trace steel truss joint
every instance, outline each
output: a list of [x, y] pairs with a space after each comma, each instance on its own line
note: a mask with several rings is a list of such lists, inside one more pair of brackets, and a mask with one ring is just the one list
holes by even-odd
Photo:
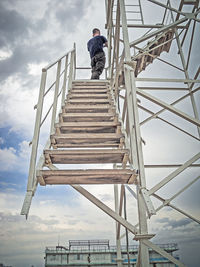
[[132, 239], [137, 241], [139, 240], [144, 239], [150, 239], [154, 237], [156, 235], [154, 234], [136, 234], [134, 238]]
[[149, 218], [153, 215], [157, 214], [156, 213], [155, 209], [151, 200], [148, 192], [146, 188], [139, 187], [141, 188], [138, 189], [140, 189], [139, 191], [141, 194], [143, 198], [146, 208], [148, 215]]

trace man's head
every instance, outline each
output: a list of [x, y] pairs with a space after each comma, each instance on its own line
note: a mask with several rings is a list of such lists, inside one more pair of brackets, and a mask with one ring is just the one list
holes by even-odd
[[94, 36], [100, 35], [100, 30], [98, 28], [94, 28], [92, 32], [93, 33], [93, 37]]

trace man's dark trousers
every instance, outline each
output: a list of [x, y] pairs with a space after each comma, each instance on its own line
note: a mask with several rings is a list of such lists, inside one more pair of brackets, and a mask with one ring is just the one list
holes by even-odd
[[102, 73], [105, 65], [105, 53], [103, 52], [98, 52], [95, 56], [91, 58], [91, 60], [92, 74], [91, 79], [99, 79], [99, 77]]

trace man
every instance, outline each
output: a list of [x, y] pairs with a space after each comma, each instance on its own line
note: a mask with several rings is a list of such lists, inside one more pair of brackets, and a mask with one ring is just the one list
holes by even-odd
[[100, 30], [96, 28], [94, 29], [93, 30], [93, 38], [89, 40], [87, 44], [88, 50], [90, 54], [91, 60], [92, 74], [91, 79], [99, 79], [99, 77], [102, 73], [105, 65], [105, 54], [103, 50], [103, 47], [108, 47], [108, 43], [106, 38], [105, 37], [100, 35]]

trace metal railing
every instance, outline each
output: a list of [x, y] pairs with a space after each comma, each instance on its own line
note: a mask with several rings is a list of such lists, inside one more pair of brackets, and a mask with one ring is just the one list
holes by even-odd
[[[30, 206], [31, 201], [36, 189], [37, 185], [37, 181], [36, 177], [37, 169], [43, 166], [44, 162], [43, 153], [37, 161], [38, 153], [38, 148], [40, 136], [41, 128], [51, 113], [49, 136], [53, 134], [55, 130], [55, 124], [58, 113], [61, 109], [64, 104], [66, 95], [71, 88], [73, 79], [75, 79], [76, 65], [75, 61], [76, 59], [76, 49], [75, 44], [73, 48], [55, 61], [51, 63], [42, 69], [41, 81], [40, 84], [39, 95], [37, 105], [33, 106], [36, 111], [36, 117], [35, 122], [34, 133], [32, 141], [30, 144], [32, 147], [30, 162], [28, 180], [27, 188], [27, 192], [24, 203], [22, 209], [21, 214], [27, 217]], [[53, 102], [48, 106], [50, 107], [45, 107], [47, 110], [45, 114], [44, 113], [44, 101], [49, 93], [49, 92], [53, 92]], [[56, 68], [55, 77], [53, 78], [54, 80], [47, 89], [48, 76], [48, 73], [50, 79], [50, 71]], [[47, 149], [51, 147], [50, 136], [44, 148]], [[61, 101], [58, 102], [59, 97], [61, 97]], [[61, 67], [64, 62], [64, 68]]]
[[[117, 248], [116, 246], [102, 247], [92, 247], [92, 246], [89, 248], [83, 247], [77, 248], [72, 248], [60, 246], [55, 247], [51, 246], [50, 247], [46, 247], [46, 253], [59, 253], [79, 253], [84, 252], [82, 253], [91, 252], [116, 252]], [[177, 243], [168, 243], [166, 244], [158, 244], [156, 245], [160, 247], [167, 251], [174, 251], [178, 250], [178, 246]], [[129, 245], [129, 252], [137, 252], [139, 248], [139, 246], [137, 245]], [[121, 250], [122, 252], [126, 252], [127, 251], [127, 247], [125, 245], [121, 245]], [[151, 249], [149, 248], [149, 250], [153, 250]]]
[[[163, 19], [161, 24], [152, 25], [146, 24], [129, 24], [126, 7], [126, 0], [106, 0], [106, 25], [108, 32], [109, 49], [108, 53], [110, 85], [114, 96], [118, 115], [125, 133], [126, 147], [130, 149], [130, 167], [137, 169], [139, 174], [137, 180], [136, 190], [134, 192], [129, 186], [125, 186], [138, 201], [138, 214], [139, 222], [134, 226], [139, 227], [139, 232], [144, 239], [139, 239], [141, 251], [137, 266], [149, 266], [148, 247], [156, 251], [170, 260], [178, 266], [185, 266], [172, 257], [157, 246], [148, 241], [148, 234], [147, 219], [167, 205], [191, 219], [199, 223], [199, 219], [192, 216], [181, 209], [170, 203], [174, 199], [182, 193], [196, 181], [199, 180], [199, 176], [178, 191], [167, 200], [156, 193], [159, 189], [176, 177], [179, 173], [192, 165], [200, 157], [199, 153], [184, 163], [179, 165], [177, 169], [148, 191], [146, 185], [145, 168], [143, 156], [144, 152], [142, 147], [145, 142], [141, 136], [141, 126], [152, 119], [157, 119], [192, 138], [199, 141], [200, 126], [199, 115], [195, 98], [194, 93], [199, 91], [200, 87], [196, 87], [200, 81], [198, 80], [200, 69], [199, 64], [195, 73], [193, 68], [188, 71], [192, 50], [192, 45], [194, 37], [197, 32], [195, 29], [196, 22], [200, 22], [197, 16], [200, 12], [198, 4], [191, 3], [192, 12], [188, 16], [178, 17], [183, 14], [182, 9], [185, 1], [180, 1], [178, 9], [172, 7], [173, 1], [169, 0], [167, 5], [162, 4], [161, 1], [148, 0], [156, 5], [164, 7], [165, 11]], [[163, 76], [161, 71], [162, 78], [150, 78], [142, 76], [138, 78], [135, 70], [139, 68], [134, 60], [145, 54], [153, 59], [155, 58], [169, 67], [181, 71], [185, 75], [184, 79], [177, 79], [171, 74]], [[144, 90], [175, 90], [183, 90], [189, 91], [169, 105], [164, 101], [159, 98], [153, 96]], [[162, 47], [167, 46], [166, 50], [162, 50], [163, 52], [170, 48], [171, 44], [177, 46], [180, 57], [181, 67], [178, 67], [173, 61], [166, 58], [159, 58], [160, 54], [152, 55], [153, 50], [161, 51]], [[193, 126], [197, 126], [198, 136], [192, 133], [175, 122], [163, 118], [159, 115], [166, 110], [193, 124]], [[191, 98], [191, 107], [194, 113], [189, 116], [184, 112], [174, 107], [176, 104], [189, 97]], [[154, 113], [148, 105], [142, 103], [138, 97], [142, 97], [141, 100], [145, 99], [162, 107], [158, 112]], [[138, 28], [144, 28], [139, 38], [134, 39], [133, 41], [129, 40], [131, 29], [135, 29], [136, 35]], [[188, 51], [187, 53], [184, 45], [189, 26], [193, 34], [192, 34]], [[156, 210], [151, 200], [151, 196], [163, 202]], [[148, 117], [142, 121], [139, 121], [139, 110], [149, 113]], [[118, 230], [116, 243], [119, 246], [121, 238], [128, 236], [127, 232], [120, 236], [120, 231]], [[163, 42], [159, 42], [160, 38], [169, 33], [170, 31], [174, 33], [169, 38], [165, 38]], [[123, 195], [120, 195], [120, 206], [124, 200]], [[182, 87], [174, 85], [174, 83], [184, 83]], [[172, 165], [160, 164], [160, 167], [168, 167]], [[141, 64], [140, 68], [143, 72], [146, 68]], [[156, 147], [151, 153], [159, 153]], [[192, 30], [190, 25], [192, 20], [194, 21]], [[157, 165], [151, 164], [151, 168], [155, 168]], [[177, 13], [175, 19], [173, 12]], [[118, 251], [123, 250], [118, 246]], [[149, 82], [148, 86], [144, 83]], [[120, 168], [121, 164], [116, 166]], [[113, 13], [113, 5], [115, 9]]]

